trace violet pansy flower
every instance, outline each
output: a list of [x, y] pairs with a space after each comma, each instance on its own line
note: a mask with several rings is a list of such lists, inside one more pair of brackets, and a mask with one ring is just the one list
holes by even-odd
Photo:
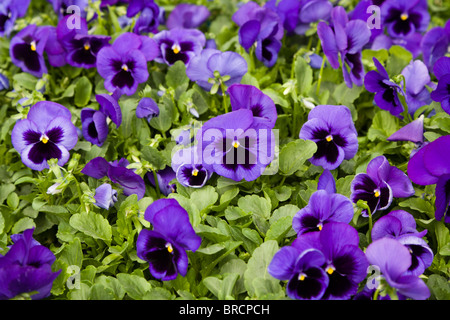
[[403, 106], [399, 98], [399, 94], [404, 96], [405, 94], [401, 86], [391, 81], [387, 72], [380, 62], [374, 57], [373, 60], [376, 67], [377, 71], [373, 70], [366, 73], [364, 80], [365, 89], [370, 92], [375, 93], [374, 100], [377, 106], [384, 110], [389, 111], [392, 115], [397, 116], [401, 114], [404, 111]]
[[314, 141], [317, 145], [317, 150], [313, 157], [309, 159], [312, 164], [331, 170], [335, 169], [341, 164], [343, 160], [348, 160], [354, 157], [358, 149], [357, 132], [353, 122], [350, 110], [345, 106], [323, 105], [318, 105], [310, 111], [307, 122], [302, 126], [299, 136], [302, 139]]
[[29, 73], [39, 78], [44, 74], [47, 73], [47, 69], [44, 57], [44, 51], [49, 34], [49, 30], [45, 27], [40, 27], [33, 24], [24, 28], [11, 39], [10, 48], [10, 56], [13, 63], [24, 71]]
[[178, 182], [182, 185], [187, 187], [198, 188], [202, 188], [211, 176], [211, 172], [210, 172], [203, 166], [197, 145], [181, 149], [176, 152], [172, 157], [172, 170], [176, 172], [176, 177]]
[[214, 172], [222, 176], [238, 181], [253, 181], [259, 177], [274, 158], [274, 150], [275, 146], [274, 135], [271, 128], [255, 120], [251, 110], [247, 109], [239, 109], [225, 114], [220, 115], [205, 122], [197, 134], [196, 139], [201, 144], [202, 162], [208, 171]]
[[[86, 17], [86, 10], [85, 10], [89, 3], [88, 0], [48, 0], [52, 5], [55, 12], [59, 17], [59, 18], [76, 13], [80, 13], [82, 17]], [[75, 6], [77, 7], [77, 11], [69, 10], [70, 6]]]
[[324, 294], [329, 282], [328, 274], [321, 268], [325, 261], [325, 257], [321, 251], [314, 249], [303, 250], [296, 247], [295, 240], [292, 245], [283, 247], [275, 254], [267, 269], [270, 275], [280, 280], [284, 281], [289, 280], [286, 289], [287, 294], [291, 299], [306, 300], [320, 300]]
[[[378, 156], [369, 162], [366, 173], [358, 173], [352, 182], [351, 187], [351, 199], [355, 204], [360, 200], [366, 201], [372, 215], [379, 210], [384, 210], [388, 208], [392, 202], [393, 198], [404, 198], [412, 196], [415, 192], [411, 182], [406, 174], [395, 166], [391, 166], [385, 156]], [[369, 215], [365, 208], [361, 214], [366, 217]]]
[[151, 2], [143, 9], [138, 17], [134, 26], [133, 32], [137, 34], [152, 33], [158, 33], [158, 27], [160, 23], [159, 19], [160, 13], [160, 8], [155, 2]]
[[254, 1], [249, 1], [243, 5], [233, 14], [232, 19], [239, 27], [239, 42], [244, 49], [249, 50], [256, 42], [256, 47], [255, 54], [258, 60], [263, 62], [266, 67], [272, 67], [276, 62], [278, 57], [278, 53], [281, 48], [281, 40], [284, 34], [284, 30], [283, 25], [277, 13], [267, 7], [262, 7]]
[[112, 207], [114, 206], [115, 202], [117, 202], [117, 191], [113, 189], [111, 185], [107, 183], [105, 183], [96, 188], [94, 197], [95, 201], [95, 205], [101, 208], [108, 210]]
[[0, 4], [0, 37], [4, 36], [8, 37], [13, 29], [16, 19], [25, 16], [29, 6], [31, 0], [3, 0]]
[[238, 84], [234, 84], [229, 87], [227, 91], [230, 97], [231, 106], [233, 111], [241, 109], [248, 109], [252, 111], [255, 122], [260, 122], [266, 125], [270, 128], [273, 128], [277, 119], [277, 112], [275, 104], [272, 99], [256, 87], [251, 85]]
[[41, 101], [32, 106], [29, 111], [26, 119], [19, 120], [15, 125], [11, 134], [11, 140], [14, 147], [21, 155], [22, 161], [25, 165], [34, 170], [41, 171], [46, 168], [49, 168], [47, 161], [53, 158], [58, 159], [58, 165], [62, 166], [68, 161], [70, 156], [69, 152], [76, 144], [78, 140], [77, 131], [76, 127], [72, 124], [70, 111], [65, 107], [57, 103], [45, 101]]
[[[176, 174], [172, 167], [167, 166], [163, 169], [156, 172], [157, 181], [159, 189], [163, 195], [167, 196], [172, 193], [176, 192], [176, 184], [171, 182], [176, 178]], [[153, 172], [149, 172], [146, 174], [148, 179], [153, 186], [156, 187], [156, 185]]]
[[211, 14], [209, 10], [206, 6], [186, 3], [181, 3], [176, 5], [167, 18], [166, 25], [168, 29], [179, 28], [185, 28], [187, 29], [200, 27], [208, 18]]
[[111, 92], [119, 89], [123, 94], [130, 95], [135, 93], [139, 84], [147, 80], [149, 75], [147, 66], [147, 62], [153, 60], [158, 53], [156, 42], [151, 38], [145, 36], [141, 36], [127, 32], [118, 37], [111, 46], [104, 47], [97, 53], [97, 69], [99, 73], [105, 80], [104, 84], [106, 89]]
[[377, 220], [373, 226], [371, 235], [373, 241], [386, 237], [396, 239], [410, 250], [412, 261], [411, 265], [406, 272], [417, 276], [422, 274], [431, 264], [433, 260], [433, 252], [427, 243], [421, 238], [427, 233], [426, 229], [421, 232], [417, 232], [415, 218], [408, 212], [401, 210], [395, 210]]
[[143, 97], [139, 102], [136, 108], [136, 116], [139, 118], [143, 118], [147, 119], [148, 123], [154, 117], [158, 116], [159, 114], [159, 108], [157, 104], [153, 99], [148, 97]]
[[96, 67], [96, 58], [99, 51], [105, 46], [109, 45], [109, 41], [112, 37], [99, 35], [77, 34], [70, 41], [65, 41], [67, 44], [66, 49], [67, 53], [66, 60], [68, 64], [75, 67], [86, 68], [91, 68]]
[[428, 12], [427, 1], [425, 0], [385, 0], [381, 6], [381, 16], [383, 25], [386, 25], [388, 33], [394, 37], [406, 37], [415, 32], [421, 33], [426, 31], [430, 20], [430, 16]]
[[437, 60], [433, 67], [433, 71], [435, 75], [438, 80], [438, 84], [436, 89], [431, 93], [431, 97], [433, 101], [440, 102], [442, 108], [446, 113], [450, 114], [450, 57], [442, 57]]
[[196, 29], [174, 28], [175, 29], [161, 31], [155, 35], [153, 39], [156, 41], [159, 49], [159, 54], [154, 60], [159, 63], [164, 63], [168, 65], [172, 65], [177, 61], [181, 60], [185, 65], [189, 65], [192, 58], [200, 54], [206, 43], [205, 35], [200, 31]]
[[384, 237], [373, 242], [366, 248], [366, 256], [370, 264], [376, 266], [381, 272], [388, 285], [396, 290], [400, 298], [406, 297], [418, 300], [425, 300], [430, 296], [430, 292], [424, 281], [417, 276], [407, 272], [411, 266], [412, 262], [411, 254], [407, 247], [395, 239]]
[[346, 11], [343, 7], [339, 6], [332, 9], [331, 19], [332, 25], [328, 25], [325, 21], [320, 21], [317, 27], [317, 32], [321, 42], [323, 50], [332, 68], [338, 69], [340, 65], [339, 60], [339, 55], [342, 62], [342, 70], [344, 79], [347, 86], [351, 88], [353, 84], [359, 86], [363, 85], [364, 71], [361, 52], [364, 46], [369, 42], [371, 34], [370, 30], [366, 22], [358, 19], [349, 21]]
[[62, 271], [52, 272], [52, 265], [57, 260], [52, 251], [33, 238], [34, 229], [27, 229], [21, 234], [15, 234], [11, 236], [13, 244], [5, 255], [0, 255], [0, 300], [6, 300], [15, 298], [23, 294], [30, 294], [32, 300], [39, 300], [50, 296], [53, 282]]
[[327, 192], [331, 194], [336, 193], [337, 189], [336, 188], [336, 183], [334, 177], [330, 171], [331, 170], [325, 169], [318, 179], [318, 183], [317, 188], [319, 190], [324, 190]]
[[435, 215], [436, 220], [442, 220], [450, 224], [450, 216], [449, 212], [450, 204], [450, 191], [448, 186], [450, 185], [450, 164], [447, 153], [442, 151], [450, 147], [450, 136], [442, 136], [437, 139], [425, 145], [416, 152], [411, 158], [408, 164], [407, 173], [413, 183], [420, 185], [431, 185], [436, 184], [435, 192], [436, 196], [435, 204], [436, 208]]
[[190, 80], [195, 82], [205, 90], [210, 91], [215, 83], [218, 87], [218, 91], [221, 93], [220, 83], [217, 83], [216, 74], [220, 77], [224, 84], [227, 87], [240, 82], [242, 78], [247, 72], [247, 63], [242, 56], [235, 52], [229, 51], [223, 52], [216, 49], [203, 49], [200, 55], [193, 57], [186, 69], [186, 73]]
[[149, 269], [152, 276], [163, 281], [174, 280], [180, 273], [181, 277], [186, 275], [189, 261], [188, 260], [187, 250], [194, 252], [200, 247], [201, 241], [201, 237], [196, 234], [190, 222], [188, 212], [174, 199], [159, 199], [152, 203], [145, 211], [145, 219], [150, 222], [153, 227], [153, 230], [143, 229], [139, 234], [136, 243], [137, 255], [141, 259], [149, 262]]
[[447, 21], [444, 27], [440, 27], [440, 26], [432, 28], [426, 32], [421, 41], [421, 45], [422, 57], [424, 62], [430, 70], [431, 70], [438, 59], [444, 56], [448, 51], [450, 44], [450, 21]]
[[308, 205], [296, 213], [293, 219], [292, 226], [297, 233], [299, 235], [310, 232], [321, 231], [326, 224], [333, 221], [338, 222], [348, 223], [352, 220], [354, 213], [352, 202], [346, 196], [336, 193], [330, 193], [325, 190], [318, 190], [310, 196]]
[[136, 194], [140, 200], [144, 196], [145, 192], [145, 183], [141, 176], [135, 173], [132, 169], [128, 169], [127, 166], [129, 163], [126, 159], [122, 158], [122, 159], [110, 162], [101, 157], [96, 157], [88, 162], [81, 171], [85, 175], [92, 177], [96, 179], [101, 179], [105, 177], [109, 178], [111, 182], [118, 184], [122, 189], [125, 196], [128, 196], [132, 194]]
[[415, 143], [416, 145], [421, 146], [424, 142], [424, 116], [422, 113], [418, 118], [411, 122], [406, 125], [397, 131], [387, 138], [388, 141], [410, 141]]

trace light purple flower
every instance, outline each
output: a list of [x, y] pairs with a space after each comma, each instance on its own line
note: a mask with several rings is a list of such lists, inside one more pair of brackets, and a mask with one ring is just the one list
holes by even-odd
[[207, 20], [210, 15], [210, 11], [206, 6], [202, 5], [198, 5], [186, 3], [181, 3], [177, 5], [169, 15], [167, 19], [166, 24], [168, 29], [181, 28], [187, 28], [185, 29], [194, 28], [198, 28]]
[[148, 123], [154, 117], [159, 115], [159, 108], [157, 104], [153, 99], [148, 97], [143, 97], [139, 102], [136, 108], [136, 116], [139, 118], [143, 118], [147, 119]]
[[448, 52], [448, 48], [450, 45], [450, 21], [447, 21], [444, 27], [440, 27], [440, 26], [432, 28], [426, 32], [422, 39], [421, 44], [422, 57], [427, 67], [431, 70], [438, 59], [444, 56]]
[[203, 166], [197, 145], [186, 148], [180, 149], [173, 155], [172, 160], [172, 170], [176, 172], [176, 178], [180, 184], [187, 187], [198, 188], [203, 187], [211, 176], [211, 172], [210, 172]]
[[110, 184], [106, 183], [105, 183], [100, 186], [96, 188], [94, 198], [96, 200], [95, 205], [101, 208], [108, 210], [112, 207], [114, 206], [115, 202], [117, 202], [117, 191], [112, 188]]

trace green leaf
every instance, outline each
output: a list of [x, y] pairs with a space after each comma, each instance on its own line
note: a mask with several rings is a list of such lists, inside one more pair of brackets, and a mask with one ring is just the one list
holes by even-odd
[[317, 150], [317, 146], [315, 142], [309, 140], [297, 139], [291, 142], [290, 142], [283, 147], [282, 148], [279, 155], [279, 168], [281, 172], [285, 175], [291, 175], [293, 174], [302, 167], [306, 160], [310, 159], [314, 154]]
[[391, 135], [399, 129], [399, 120], [388, 112], [389, 111], [380, 110], [376, 112], [376, 113], [373, 119], [371, 127], [369, 128], [367, 136], [370, 141], [373, 141], [377, 139], [384, 141]]
[[271, 208], [271, 202], [265, 198], [255, 195], [249, 195], [244, 197], [239, 198], [238, 203], [238, 207], [247, 213], [251, 213], [262, 217], [266, 219], [270, 218]]
[[87, 235], [92, 237], [95, 239], [100, 239], [110, 243], [112, 236], [112, 230], [108, 220], [101, 215], [92, 211], [88, 213], [85, 212], [81, 213], [75, 214], [71, 217], [69, 222], [72, 227], [77, 230], [82, 232]]
[[430, 275], [426, 283], [433, 295], [436, 300], [450, 300], [450, 285], [449, 281], [445, 278], [441, 276], [436, 274], [431, 274], [433, 275]]
[[215, 204], [219, 197], [217, 192], [216, 192], [214, 187], [210, 186], [205, 186], [201, 188], [196, 190], [197, 191], [192, 192], [191, 196], [190, 196], [192, 204], [196, 206], [199, 212], [202, 213], [206, 212], [211, 206]]
[[400, 74], [404, 68], [413, 58], [412, 53], [408, 50], [402, 46], [398, 45], [393, 45], [389, 50], [389, 57], [386, 64], [386, 70], [391, 78], [395, 76]]
[[302, 95], [307, 95], [312, 86], [313, 78], [313, 74], [312, 69], [310, 66], [303, 57], [299, 56], [297, 56], [295, 63], [294, 69], [295, 71], [295, 77], [297, 81], [297, 92]]
[[75, 88], [74, 102], [76, 106], [81, 107], [83, 107], [87, 105], [90, 100], [93, 86], [89, 79], [85, 76], [84, 76], [77, 80], [77, 82]]
[[128, 274], [122, 273], [117, 274], [117, 278], [127, 294], [131, 299], [138, 300], [142, 300], [146, 293], [150, 291], [152, 287], [150, 283], [144, 278], [137, 275]]
[[161, 152], [154, 147], [150, 146], [144, 146], [141, 150], [141, 152], [142, 158], [150, 163], [156, 171], [164, 169], [166, 165], [166, 162], [164, 157]]
[[175, 107], [173, 102], [168, 95], [164, 95], [161, 103], [158, 104], [160, 112], [158, 116], [151, 118], [150, 125], [161, 132], [165, 132], [169, 130], [172, 124], [174, 112]]

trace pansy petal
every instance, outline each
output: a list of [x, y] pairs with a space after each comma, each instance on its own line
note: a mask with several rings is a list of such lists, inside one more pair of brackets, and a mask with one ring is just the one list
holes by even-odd
[[108, 172], [110, 165], [108, 161], [101, 157], [96, 157], [88, 162], [85, 166], [81, 171], [84, 174], [92, 177], [98, 179], [100, 179], [106, 176]]

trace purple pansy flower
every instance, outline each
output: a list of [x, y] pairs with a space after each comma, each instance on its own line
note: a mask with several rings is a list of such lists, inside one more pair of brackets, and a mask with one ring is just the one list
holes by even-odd
[[247, 109], [239, 109], [216, 117], [207, 121], [198, 132], [196, 139], [201, 144], [202, 162], [208, 171], [215, 172], [220, 175], [238, 181], [244, 180], [249, 181], [257, 179], [263, 172], [266, 167], [274, 159], [274, 135], [271, 128], [255, 120], [251, 110]]
[[148, 123], [154, 117], [159, 115], [159, 108], [157, 104], [153, 99], [148, 97], [143, 97], [139, 102], [136, 108], [136, 116], [139, 118], [143, 118], [147, 119]]
[[239, 27], [239, 43], [248, 51], [256, 42], [256, 48], [255, 53], [258, 60], [263, 62], [266, 67], [271, 67], [275, 64], [278, 57], [278, 53], [281, 48], [281, 40], [284, 34], [284, 30], [283, 25], [277, 13], [267, 7], [262, 7], [254, 1], [249, 1], [243, 5], [233, 14], [232, 19]]
[[86, 68], [91, 68], [96, 67], [96, 58], [99, 51], [105, 46], [109, 45], [109, 41], [112, 37], [100, 35], [77, 34], [70, 40], [64, 42], [67, 43], [66, 49], [67, 53], [66, 60], [68, 64], [75, 67]]
[[273, 128], [277, 119], [277, 112], [275, 104], [272, 99], [256, 87], [251, 85], [238, 84], [234, 84], [229, 87], [227, 91], [230, 97], [231, 106], [233, 111], [241, 109], [248, 109], [252, 111], [255, 121], [264, 124], [270, 128]]
[[[369, 22], [372, 18], [370, 17], [375, 17], [374, 12], [369, 10], [369, 7], [375, 5], [374, 1], [370, 0], [362, 0], [357, 3], [353, 10], [348, 13], [349, 18], [352, 20], [358, 19], [363, 21], [365, 22]], [[381, 34], [383, 34], [383, 29], [380, 24], [379, 28], [376, 25], [372, 28], [370, 28], [371, 34], [369, 44], [373, 42], [375, 38]]]
[[126, 16], [130, 18], [135, 16], [146, 8], [151, 7], [155, 4], [153, 0], [126, 0], [130, 3], [127, 6], [127, 12]]
[[111, 187], [111, 185], [107, 183], [105, 183], [96, 188], [94, 198], [96, 202], [94, 204], [99, 207], [108, 210], [112, 207], [114, 206], [115, 202], [117, 202], [117, 191]]
[[336, 193], [337, 189], [336, 188], [336, 183], [334, 178], [330, 170], [326, 169], [325, 169], [318, 179], [318, 183], [317, 188], [319, 190], [324, 190], [327, 192], [331, 194]]
[[109, 162], [101, 157], [96, 157], [88, 162], [81, 171], [84, 174], [97, 179], [101, 179], [106, 176], [114, 183], [118, 184], [123, 190], [124, 195], [128, 196], [132, 194], [136, 194], [140, 200], [144, 196], [145, 192], [145, 183], [143, 179], [131, 169], [126, 168], [129, 163], [126, 159], [122, 158], [113, 162]]
[[383, 25], [386, 25], [388, 33], [394, 37], [406, 37], [415, 32], [425, 32], [428, 26], [430, 20], [430, 16], [428, 12], [427, 1], [425, 0], [385, 0], [381, 6], [381, 16]]
[[152, 230], [143, 229], [139, 234], [136, 243], [137, 256], [141, 259], [149, 262], [150, 273], [156, 278], [165, 281], [172, 280], [176, 278], [179, 273], [182, 277], [186, 275], [189, 261], [188, 260], [187, 250], [194, 252], [201, 246], [201, 237], [196, 234], [190, 222], [188, 212], [174, 199], [159, 199], [152, 203], [145, 211], [145, 219], [150, 222], [153, 227]]
[[26, 119], [19, 120], [15, 125], [11, 134], [11, 140], [14, 147], [20, 154], [23, 163], [31, 169], [41, 171], [46, 168], [49, 168], [47, 161], [53, 158], [58, 159], [58, 165], [62, 166], [68, 161], [70, 156], [69, 152], [76, 144], [78, 140], [76, 127], [72, 124], [70, 111], [62, 105], [53, 102], [45, 101], [41, 101], [32, 106], [29, 111]]
[[135, 93], [139, 84], [145, 82], [149, 77], [147, 62], [153, 60], [158, 53], [156, 42], [151, 38], [145, 36], [141, 36], [128, 32], [120, 35], [111, 46], [104, 47], [97, 53], [97, 68], [99, 73], [105, 80], [104, 85], [108, 91], [113, 92], [118, 89], [124, 94], [131, 95]]
[[58, 40], [57, 27], [51, 26], [45, 26], [48, 30], [48, 37], [46, 45], [44, 50], [47, 55], [48, 59], [50, 65], [54, 67], [60, 67], [66, 65], [66, 56], [67, 54], [64, 45]]
[[189, 65], [192, 58], [200, 54], [206, 42], [205, 35], [200, 31], [196, 29], [175, 28], [170, 30], [164, 30], [156, 34], [154, 37], [158, 45], [159, 53], [155, 60], [157, 62], [172, 65], [179, 60], [183, 61], [185, 65]]
[[418, 300], [425, 300], [430, 296], [430, 292], [424, 281], [417, 276], [407, 272], [411, 266], [412, 262], [411, 254], [407, 247], [405, 246], [397, 240], [384, 237], [373, 242], [366, 248], [366, 256], [370, 264], [376, 266], [381, 272], [388, 285], [397, 290], [399, 298], [406, 297]]
[[4, 36], [8, 37], [13, 29], [16, 19], [25, 16], [29, 6], [31, 0], [3, 0], [0, 4], [0, 37]]
[[76, 12], [79, 13], [84, 17], [86, 16], [86, 12], [85, 10], [89, 3], [88, 0], [48, 0], [52, 5], [55, 12], [61, 19], [63, 16], [70, 15], [75, 13], [74, 11], [70, 11], [67, 9], [71, 6], [76, 6], [78, 11], [80, 12]]
[[169, 15], [167, 19], [166, 25], [168, 29], [181, 28], [185, 28], [187, 29], [200, 27], [208, 18], [210, 16], [210, 12], [206, 6], [186, 3], [181, 3], [177, 5]]
[[421, 44], [422, 57], [424, 62], [430, 70], [432, 69], [437, 60], [445, 55], [449, 51], [450, 41], [450, 20], [446, 22], [445, 27], [440, 27], [440, 26], [432, 28], [426, 32], [422, 39]]
[[211, 174], [203, 165], [200, 160], [201, 158], [198, 149], [197, 145], [178, 150], [172, 157], [172, 168], [176, 173], [176, 177], [179, 183], [184, 186], [188, 187], [199, 188], [203, 187], [208, 180], [211, 176]]
[[364, 280], [367, 274], [367, 268], [369, 265], [364, 253], [359, 247], [359, 238], [357, 230], [348, 224], [341, 222], [330, 222], [324, 226], [320, 232], [311, 232], [300, 236], [295, 239], [293, 244], [302, 252], [308, 249], [315, 249], [321, 251], [325, 257], [325, 261], [321, 266], [327, 274], [329, 279], [329, 283], [321, 300], [346, 300], [357, 293], [359, 283]]
[[48, 27], [39, 27], [33, 24], [23, 29], [11, 39], [10, 48], [10, 56], [13, 63], [24, 71], [29, 73], [39, 78], [45, 73], [47, 73], [47, 69], [43, 53], [45, 48], [49, 33]]
[[442, 108], [446, 113], [450, 114], [450, 57], [442, 57], [437, 60], [433, 68], [434, 74], [438, 80], [438, 84], [436, 89], [431, 93], [431, 97], [433, 101], [440, 102]]
[[337, 222], [349, 223], [352, 219], [354, 214], [353, 205], [349, 198], [337, 193], [330, 193], [325, 190], [318, 190], [310, 196], [308, 205], [297, 212], [293, 219], [292, 226], [297, 233], [299, 235], [310, 232], [321, 231], [326, 224], [334, 221]]
[[309, 249], [305, 250], [296, 247], [295, 240], [292, 245], [281, 248], [274, 256], [267, 269], [270, 275], [280, 280], [284, 281], [288, 280], [286, 291], [289, 298], [303, 300], [320, 300], [324, 294], [329, 282], [328, 274], [321, 268], [325, 261], [325, 257], [321, 251], [314, 249]]
[[29, 294], [36, 292], [31, 295], [31, 299], [36, 300], [43, 299], [50, 296], [53, 282], [62, 271], [52, 272], [52, 264], [55, 262], [56, 258], [52, 251], [38, 242], [33, 237], [34, 229], [27, 229], [21, 234], [15, 234], [11, 236], [13, 244], [5, 255], [0, 255], [0, 300], [5, 300], [12, 299], [22, 294]]
[[402, 74], [405, 78], [405, 88], [406, 100], [408, 107], [408, 112], [413, 116], [416, 110], [423, 106], [431, 104], [432, 102], [427, 86], [434, 88], [436, 87], [432, 82], [427, 68], [425, 64], [420, 60], [414, 60], [403, 69]]
[[[162, 191], [160, 192], [166, 196], [167, 196], [172, 193], [176, 192], [176, 184], [171, 182], [176, 178], [176, 174], [173, 168], [167, 166], [167, 167], [162, 170], [157, 171], [156, 173], [159, 190]], [[154, 178], [153, 172], [148, 172], [147, 177], [151, 184], [156, 188], [156, 184]]]
[[133, 32], [137, 34], [150, 33], [157, 33], [160, 22], [159, 18], [160, 14], [160, 7], [155, 3], [151, 1], [141, 12], [134, 26]]
[[401, 86], [391, 81], [388, 74], [385, 69], [379, 61], [374, 57], [373, 60], [376, 67], [377, 71], [374, 70], [370, 71], [365, 75], [364, 82], [366, 90], [370, 92], [375, 93], [374, 101], [381, 109], [389, 111], [392, 115], [396, 116], [400, 115], [403, 111], [403, 106], [399, 98], [398, 94], [405, 95], [405, 94]]
[[120, 126], [122, 119], [122, 115], [120, 107], [117, 100], [117, 91], [115, 95], [101, 94], [96, 95], [96, 99], [99, 104], [99, 110], [95, 110], [90, 108], [83, 108], [80, 115], [81, 119], [83, 136], [88, 141], [101, 147], [107, 138], [109, 130], [107, 119], [109, 118], [118, 127]]
[[302, 126], [299, 136], [302, 139], [314, 141], [317, 145], [317, 150], [313, 157], [309, 159], [312, 164], [331, 170], [335, 169], [341, 164], [343, 160], [348, 160], [354, 157], [358, 149], [357, 132], [353, 122], [351, 112], [346, 106], [324, 105], [318, 105], [311, 110], [308, 116], [308, 121]]
[[[242, 56], [235, 52], [229, 51], [223, 52], [216, 49], [203, 49], [201, 54], [192, 58], [186, 70], [186, 73], [190, 80], [195, 82], [206, 91], [210, 91], [215, 83], [215, 73], [219, 72], [220, 78], [228, 77], [230, 78], [223, 83], [227, 86], [240, 82], [242, 78], [247, 72], [247, 63]], [[221, 92], [221, 88], [219, 88], [219, 92]]]
[[388, 141], [410, 141], [415, 143], [416, 145], [421, 146], [424, 142], [424, 116], [423, 114], [415, 120], [409, 123], [397, 131], [387, 138]]
[[412, 261], [411, 265], [406, 272], [417, 276], [422, 274], [431, 264], [433, 260], [433, 252], [425, 240], [421, 239], [426, 233], [427, 229], [419, 233], [416, 229], [416, 223], [414, 217], [408, 212], [401, 210], [395, 210], [377, 220], [373, 226], [371, 235], [373, 241], [386, 237], [396, 239], [410, 250]]
[[[404, 198], [412, 196], [415, 192], [411, 182], [406, 174], [395, 166], [391, 166], [385, 156], [378, 156], [371, 160], [368, 164], [366, 173], [360, 173], [356, 175], [351, 185], [351, 200], [356, 203], [360, 200], [365, 200], [372, 214], [380, 210], [384, 210], [388, 208], [392, 202], [393, 198]], [[361, 214], [367, 218], [368, 213], [365, 208]]]
[[364, 71], [361, 52], [364, 46], [369, 42], [371, 34], [370, 30], [366, 22], [358, 19], [349, 21], [346, 11], [343, 7], [339, 6], [332, 9], [331, 20], [332, 24], [330, 25], [323, 21], [319, 22], [317, 28], [317, 32], [321, 42], [323, 51], [333, 69], [338, 69], [340, 65], [339, 60], [341, 56], [343, 76], [346, 84], [350, 89], [354, 83], [358, 86], [363, 85]]
[[435, 192], [436, 196], [435, 204], [436, 208], [435, 215], [436, 220], [443, 220], [447, 223], [450, 223], [449, 204], [450, 206], [450, 164], [447, 153], [442, 150], [447, 150], [450, 146], [450, 136], [442, 136], [437, 139], [425, 145], [416, 152], [409, 161], [407, 171], [410, 178], [413, 182], [419, 185], [429, 185], [436, 184]]

